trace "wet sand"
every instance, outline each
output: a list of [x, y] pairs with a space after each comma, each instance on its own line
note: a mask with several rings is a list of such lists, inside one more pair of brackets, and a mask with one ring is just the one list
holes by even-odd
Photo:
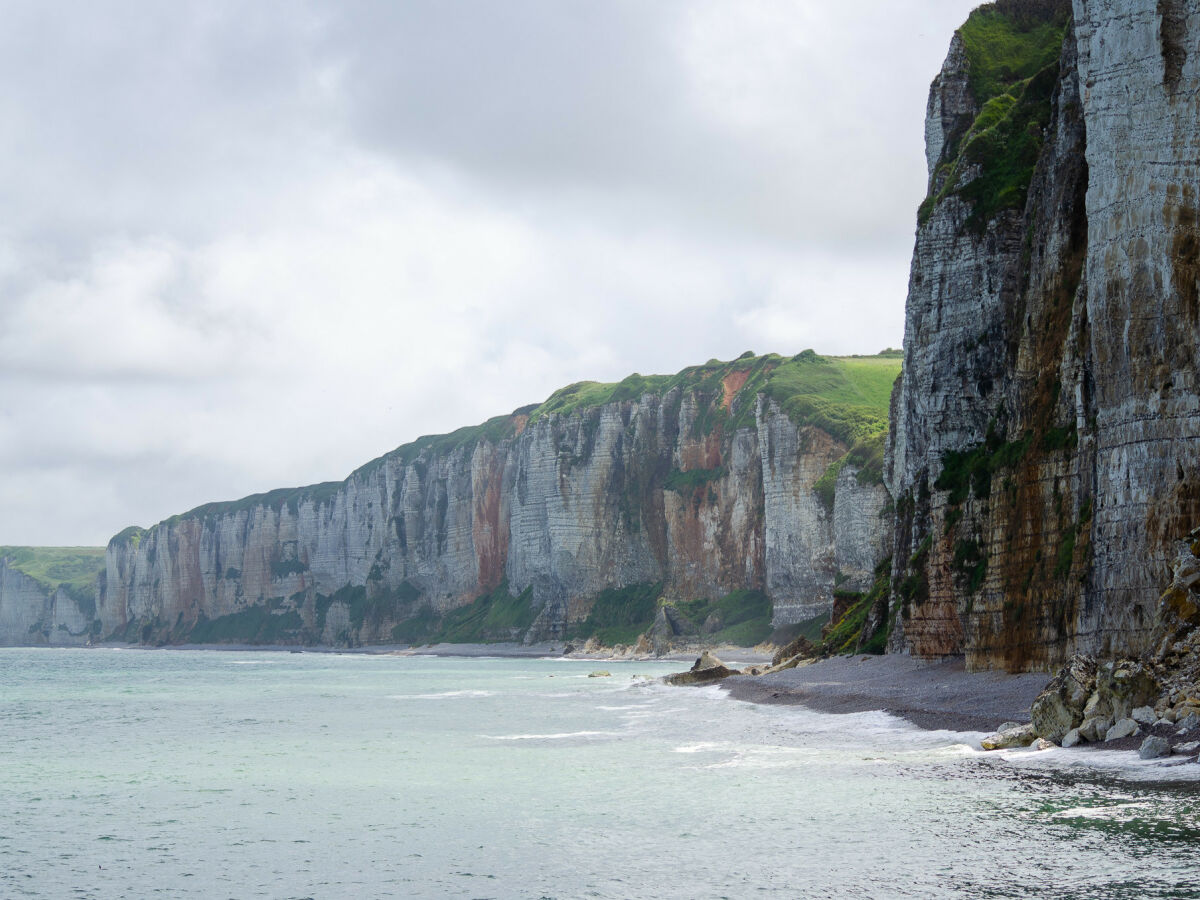
[[882, 710], [905, 719], [924, 729], [960, 731], [990, 732], [1005, 721], [1028, 722], [1030, 705], [1051, 677], [1043, 672], [1011, 675], [1000, 672], [967, 673], [962, 660], [925, 662], [901, 655], [834, 657], [807, 666], [762, 676], [736, 676], [720, 683], [736, 699], [765, 704], [799, 704], [820, 712], [841, 713]]

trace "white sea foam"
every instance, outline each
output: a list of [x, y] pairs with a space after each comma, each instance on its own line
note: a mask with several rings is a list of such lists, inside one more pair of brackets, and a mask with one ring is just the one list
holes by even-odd
[[571, 732], [544, 734], [486, 735], [482, 736], [492, 740], [505, 741], [548, 740], [559, 740], [575, 738], [600, 737], [615, 737], [620, 736], [620, 732], [594, 731], [578, 731]]
[[494, 696], [496, 692], [483, 690], [453, 690], [440, 692], [419, 694], [405, 694], [389, 695], [387, 699], [402, 700], [439, 700], [448, 699], [481, 698]]
[[1178, 756], [1143, 760], [1134, 751], [1093, 749], [1057, 748], [1041, 751], [1032, 748], [980, 754], [989, 757], [999, 756], [1004, 762], [1025, 768], [1068, 770], [1078, 772], [1102, 772], [1128, 781], [1200, 781], [1200, 766], [1186, 757]]
[[673, 752], [687, 754], [718, 751], [724, 749], [725, 745], [713, 742], [700, 742], [700, 743], [685, 745], [673, 748]]

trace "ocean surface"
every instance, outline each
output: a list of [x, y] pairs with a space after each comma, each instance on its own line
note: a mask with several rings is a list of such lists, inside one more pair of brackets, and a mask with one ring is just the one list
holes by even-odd
[[1129, 756], [1063, 751], [982, 754], [969, 745], [978, 735], [921, 731], [881, 713], [829, 716], [793, 707], [761, 707], [730, 700], [716, 688], [671, 689], [642, 679], [681, 669], [684, 664], [418, 657], [272, 652], [0, 649], [0, 896], [51, 898], [229, 897], [233, 898], [516, 897], [543, 898], [952, 897], [1200, 897], [1200, 787], [1178, 770], [1125, 764]]

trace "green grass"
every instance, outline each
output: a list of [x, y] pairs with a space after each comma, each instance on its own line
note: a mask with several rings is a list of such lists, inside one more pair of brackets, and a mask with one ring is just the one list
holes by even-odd
[[588, 617], [571, 630], [569, 637], [576, 640], [586, 640], [593, 637], [606, 646], [634, 643], [640, 635], [650, 628], [656, 615], [663, 584], [659, 583], [637, 583], [621, 588], [603, 590], [595, 597]]
[[202, 618], [188, 633], [187, 640], [192, 643], [242, 643], [259, 645], [301, 643], [303, 623], [298, 612], [293, 609], [283, 613], [274, 613], [268, 605], [253, 605], [237, 613], [210, 619]]
[[827, 512], [832, 513], [834, 508], [836, 488], [836, 483], [842, 469], [848, 461], [849, 454], [846, 454], [829, 465], [821, 477], [813, 486], [813, 490]]
[[982, 5], [973, 11], [958, 32], [962, 40], [968, 61], [968, 84], [976, 103], [982, 108], [992, 99], [1008, 92], [1014, 85], [1027, 79], [1058, 61], [1066, 24], [1070, 16], [1070, 3], [1063, 0], [1013, 2], [1009, 1]]
[[992, 475], [997, 472], [1014, 467], [1023, 459], [1029, 448], [1032, 440], [1032, 432], [1026, 433], [1020, 440], [1008, 442], [1002, 440], [990, 425], [984, 443], [961, 451], [948, 450], [943, 455], [943, 469], [933, 484], [937, 489], [949, 491], [948, 502], [951, 506], [961, 505], [972, 492], [978, 499], [986, 501], [990, 495]]
[[147, 530], [137, 526], [129, 526], [110, 539], [110, 545], [131, 544], [136, 549]]
[[29, 547], [1, 546], [0, 557], [7, 560], [9, 567], [21, 572], [51, 591], [61, 586], [71, 592], [94, 590], [98, 578], [105, 565], [105, 547]]
[[980, 111], [970, 128], [949, 145], [939, 173], [941, 185], [936, 193], [932, 191], [920, 207], [918, 219], [924, 225], [936, 205], [950, 195], [958, 195], [972, 207], [966, 227], [980, 234], [1001, 210], [1024, 208], [1028, 188], [1042, 148], [1043, 133], [1051, 117], [1051, 100], [1058, 78], [1058, 66], [1064, 32], [1070, 13], [1070, 4], [1059, 0], [1005, 0], [976, 9], [959, 31], [967, 54], [969, 87]]
[[884, 455], [887, 435], [887, 431], [879, 431], [874, 434], [857, 440], [847, 453], [829, 465], [819, 480], [814, 483], [813, 490], [827, 511], [833, 513], [837, 480], [843, 467], [848, 464], [858, 469], [855, 478], [861, 484], [883, 484]]
[[680, 493], [688, 493], [713, 481], [720, 480], [728, 472], [724, 467], [715, 469], [696, 469], [684, 471], [676, 469], [670, 472], [664, 482], [664, 489]]
[[494, 589], [478, 597], [469, 605], [452, 610], [445, 614], [439, 628], [429, 636], [429, 642], [466, 643], [519, 640], [537, 617], [532, 607], [532, 588], [527, 588], [520, 594], [514, 597], [509, 591], [506, 579]]
[[[847, 444], [886, 431], [891, 388], [901, 368], [901, 353], [890, 350], [875, 356], [825, 357], [808, 350], [787, 360], [773, 353], [763, 356], [744, 355], [731, 362], [711, 361], [701, 366], [692, 366], [674, 375], [632, 376], [616, 384], [584, 382], [559, 390], [530, 414], [531, 421], [553, 414], [562, 415], [647, 394], [662, 396], [677, 388], [695, 393], [702, 398], [700, 418], [706, 432], [718, 423], [735, 427], [753, 424], [754, 398], [760, 391], [776, 401], [797, 425], [816, 425]], [[725, 410], [722, 384], [729, 375], [744, 373], [747, 381]]]
[[886, 432], [892, 386], [901, 369], [901, 359], [889, 354], [872, 357], [823, 357], [806, 350], [775, 369], [766, 387], [766, 394], [777, 402], [798, 426], [812, 425], [822, 429], [843, 443], [850, 444]]
[[440, 626], [440, 619], [429, 603], [420, 606], [415, 615], [404, 620], [394, 626], [392, 632], [392, 639], [398, 643], [413, 645], [421, 644], [430, 642]]
[[976, 540], [972, 539], [968, 540], [961, 539], [956, 542], [954, 550], [953, 563], [954, 569], [967, 580], [967, 593], [974, 594], [978, 592], [982, 586], [987, 568], [987, 557]]
[[710, 615], [719, 614], [723, 628], [705, 637], [705, 641], [712, 644], [731, 644], [741, 646], [755, 646], [771, 635], [771, 601], [762, 591], [740, 589], [716, 599], [697, 599], [675, 602], [675, 607], [699, 628], [703, 627]]
[[[572, 629], [568, 636], [571, 640], [585, 640], [594, 636], [602, 645], [632, 644], [651, 627], [658, 610], [663, 584], [640, 583], [623, 588], [603, 591], [596, 597], [588, 618]], [[718, 598], [663, 601], [700, 629], [711, 614], [718, 613], [722, 623], [721, 629], [702, 638], [706, 643], [754, 646], [764, 640], [772, 633], [770, 599], [760, 591], [738, 590]], [[690, 637], [701, 638], [699, 632]]]
[[890, 622], [881, 622], [872, 635], [864, 632], [867, 619], [873, 607], [887, 599], [890, 583], [891, 557], [887, 557], [875, 567], [873, 585], [867, 593], [858, 595], [859, 599], [851, 605], [820, 642], [819, 650], [822, 655], [833, 655], [860, 652], [879, 654], [885, 650]]
[[[881, 468], [882, 438], [886, 431], [891, 388], [901, 369], [902, 352], [890, 349], [874, 356], [823, 357], [809, 349], [789, 359], [773, 354], [757, 356], [749, 352], [732, 361], [711, 360], [703, 365], [688, 367], [673, 375], [631, 375], [617, 383], [580, 382], [555, 391], [546, 401], [446, 434], [421, 437], [356, 469], [349, 478], [366, 476], [391, 459], [412, 465], [433, 456], [472, 448], [481, 442], [495, 444], [514, 437], [526, 416], [531, 423], [549, 416], [583, 414], [610, 403], [636, 399], [648, 394], [661, 398], [675, 390], [693, 394], [698, 410], [694, 428], [698, 437], [720, 428], [725, 434], [755, 425], [756, 396], [766, 393], [799, 426], [819, 427], [844, 444], [878, 447]], [[171, 525], [185, 518], [212, 518], [260, 507], [297, 512], [299, 505], [310, 502], [318, 506], [331, 502], [346, 482], [327, 482], [307, 487], [283, 488], [230, 501], [205, 504], [164, 521]], [[719, 470], [694, 470], [669, 476], [666, 489], [684, 490], [719, 477]], [[745, 383], [726, 403], [724, 384], [728, 376], [745, 376]], [[145, 532], [131, 526], [112, 540], [137, 544]]]

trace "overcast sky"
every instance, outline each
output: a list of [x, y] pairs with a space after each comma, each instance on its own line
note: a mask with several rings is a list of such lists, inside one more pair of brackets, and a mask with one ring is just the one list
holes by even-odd
[[0, 1], [0, 203], [0, 544], [102, 544], [127, 524], [147, 525], [202, 503], [279, 487], [342, 478], [358, 465], [421, 434], [443, 432], [539, 400], [566, 383], [664, 372], [744, 352], [870, 353], [899, 343], [916, 208], [924, 192], [923, 117], [927, 88], [971, 3], [957, 0], [687, 0], [555, 0], [61, 3]]

